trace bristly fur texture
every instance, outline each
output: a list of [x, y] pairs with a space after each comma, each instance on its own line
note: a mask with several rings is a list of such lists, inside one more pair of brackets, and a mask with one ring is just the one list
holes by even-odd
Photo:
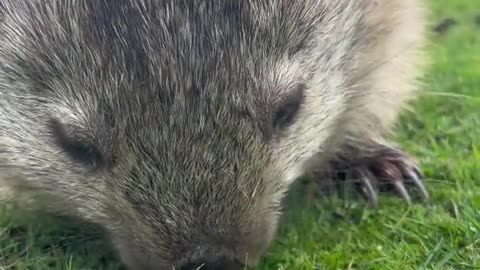
[[423, 12], [418, 0], [275, 0], [223, 1], [201, 0], [1, 0], [0, 6], [0, 186], [9, 190], [13, 196], [33, 206], [99, 223], [109, 230], [123, 260], [132, 269], [170, 269], [194, 262], [222, 257], [254, 265], [274, 238], [282, 198], [293, 181], [337, 155], [348, 155], [350, 148], [360, 149], [374, 142], [387, 140], [398, 114], [414, 93], [424, 26]]

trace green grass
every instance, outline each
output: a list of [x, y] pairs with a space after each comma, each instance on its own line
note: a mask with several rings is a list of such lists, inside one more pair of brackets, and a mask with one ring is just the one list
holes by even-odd
[[[480, 0], [430, 0], [432, 11], [432, 26], [446, 17], [454, 17], [458, 22], [450, 31], [442, 35], [432, 35], [429, 51], [433, 63], [425, 78], [425, 94], [415, 105], [415, 113], [406, 113], [401, 122], [397, 138], [406, 149], [420, 159], [432, 197], [431, 206], [415, 205], [409, 207], [398, 198], [381, 196], [381, 208], [375, 211], [365, 208], [365, 203], [358, 199], [340, 199], [336, 198], [320, 199], [308, 207], [296, 195], [290, 198], [290, 210], [286, 214], [277, 239], [258, 269], [320, 269], [345, 270], [458, 269], [480, 269], [480, 25], [474, 24], [474, 16], [480, 14]], [[34, 216], [6, 207], [0, 211], [0, 269], [119, 269], [106, 244], [93, 238], [92, 231], [83, 226], [83, 230], [72, 227], [71, 223], [56, 218], [39, 220]]]

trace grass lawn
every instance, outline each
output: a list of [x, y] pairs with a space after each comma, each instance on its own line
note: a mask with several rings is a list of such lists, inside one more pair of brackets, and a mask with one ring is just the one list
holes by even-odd
[[[425, 95], [415, 104], [416, 113], [405, 113], [399, 127], [398, 139], [410, 153], [418, 157], [423, 167], [432, 200], [429, 206], [415, 205], [409, 207], [398, 198], [384, 196], [380, 197], [380, 209], [373, 211], [365, 208], [365, 202], [357, 198], [342, 199], [333, 197], [316, 201], [307, 208], [295, 193], [289, 199], [292, 205], [286, 214], [278, 238], [263, 261], [259, 269], [322, 269], [343, 270], [464, 269], [480, 269], [480, 21], [480, 0], [430, 0], [432, 28], [446, 17], [453, 17], [457, 22], [449, 31], [440, 35], [432, 33], [429, 51], [433, 64], [424, 79], [426, 83]], [[63, 219], [39, 217], [7, 207], [0, 208], [0, 269], [118, 269], [118, 264], [112, 259], [108, 246], [96, 238], [95, 231], [83, 226], [79, 229]]]

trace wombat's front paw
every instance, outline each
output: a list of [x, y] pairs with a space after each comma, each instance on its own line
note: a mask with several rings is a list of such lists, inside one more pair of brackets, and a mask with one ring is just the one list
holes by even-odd
[[378, 191], [396, 191], [406, 202], [410, 204], [412, 200], [407, 190], [407, 186], [416, 186], [420, 195], [425, 201], [429, 199], [429, 195], [423, 183], [420, 169], [416, 162], [407, 154], [401, 150], [388, 147], [373, 153], [369, 153], [368, 157], [354, 158], [349, 158], [334, 162], [330, 172], [330, 177], [336, 180], [345, 180], [353, 182], [367, 198], [370, 206], [377, 207], [378, 203]]

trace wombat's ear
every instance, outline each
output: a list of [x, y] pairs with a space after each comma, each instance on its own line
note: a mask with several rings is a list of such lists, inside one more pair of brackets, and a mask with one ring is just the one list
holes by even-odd
[[289, 89], [283, 93], [278, 102], [274, 106], [274, 112], [272, 125], [275, 132], [278, 132], [286, 128], [291, 125], [294, 121], [298, 111], [303, 103], [304, 99], [304, 92], [305, 86], [302, 82]]
[[78, 163], [90, 169], [100, 169], [106, 165], [106, 161], [105, 157], [101, 153], [100, 149], [94, 142], [90, 141], [83, 136], [79, 136], [74, 131], [70, 130], [66, 127], [59, 121], [55, 120], [50, 120], [50, 130], [56, 143], [73, 161]]

